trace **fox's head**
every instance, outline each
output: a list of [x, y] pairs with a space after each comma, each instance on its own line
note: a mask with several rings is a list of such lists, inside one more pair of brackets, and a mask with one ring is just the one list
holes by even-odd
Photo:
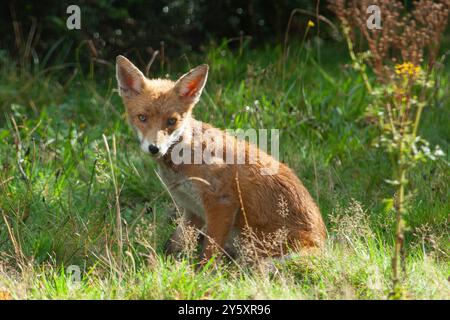
[[120, 96], [122, 97], [130, 123], [137, 133], [142, 151], [155, 156], [163, 156], [173, 144], [177, 142], [182, 134], [191, 115], [192, 109], [199, 99], [208, 75], [208, 66], [204, 64], [193, 69], [174, 82], [169, 80], [157, 79], [147, 79], [139, 69], [123, 56], [116, 57], [116, 75], [118, 83]]

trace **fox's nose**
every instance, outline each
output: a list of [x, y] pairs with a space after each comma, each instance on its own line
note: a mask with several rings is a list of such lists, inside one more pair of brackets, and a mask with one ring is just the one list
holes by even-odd
[[153, 154], [157, 154], [159, 152], [159, 148], [155, 145], [154, 144], [150, 144], [148, 148], [150, 153]]

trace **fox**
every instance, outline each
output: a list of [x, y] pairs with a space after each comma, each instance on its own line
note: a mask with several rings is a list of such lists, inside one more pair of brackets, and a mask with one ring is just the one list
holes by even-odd
[[[202, 231], [204, 236], [201, 245], [200, 261], [205, 262], [224, 253], [234, 256], [239, 255], [238, 240], [244, 241], [249, 229], [258, 240], [256, 245], [262, 254], [282, 257], [292, 251], [304, 252], [323, 249], [327, 233], [319, 208], [308, 191], [294, 172], [286, 165], [248, 141], [237, 138], [209, 124], [195, 119], [192, 111], [199, 101], [208, 77], [209, 67], [206, 63], [195, 67], [175, 81], [167, 79], [149, 79], [126, 57], [119, 55], [116, 59], [116, 75], [119, 94], [124, 104], [128, 121], [137, 136], [141, 150], [155, 160], [159, 178], [167, 188], [176, 206], [181, 211], [181, 221], [169, 239], [167, 245], [167, 253], [180, 253], [183, 228], [189, 226]], [[219, 145], [219, 141], [227, 141], [222, 153], [213, 151], [210, 161], [203, 159], [196, 161], [182, 161], [176, 155], [175, 149], [182, 150], [183, 159], [192, 160], [192, 156], [183, 154], [189, 151], [203, 153], [209, 144]], [[264, 239], [282, 229], [286, 234], [280, 249], [265, 248]], [[238, 150], [244, 150], [244, 162], [229, 161], [229, 155]], [[261, 170], [268, 167], [278, 169], [269, 175]], [[247, 161], [251, 154], [258, 154], [255, 161]], [[280, 201], [284, 207], [280, 214]], [[231, 160], [235, 160], [235, 153]]]

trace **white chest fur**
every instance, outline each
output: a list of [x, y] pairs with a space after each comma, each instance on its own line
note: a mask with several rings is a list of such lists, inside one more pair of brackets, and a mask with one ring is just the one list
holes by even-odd
[[187, 210], [205, 220], [205, 214], [201, 197], [199, 192], [193, 182], [181, 173], [176, 172], [168, 168], [163, 165], [158, 165], [158, 171], [163, 181], [166, 185], [170, 192], [173, 198], [180, 210], [183, 209]]

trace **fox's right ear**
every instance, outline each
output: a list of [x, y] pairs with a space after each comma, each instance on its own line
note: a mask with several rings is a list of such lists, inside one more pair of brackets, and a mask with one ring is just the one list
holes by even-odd
[[119, 92], [120, 96], [125, 97], [129, 97], [135, 94], [141, 94], [145, 81], [145, 77], [139, 69], [125, 57], [119, 54], [116, 59], [116, 77], [118, 82]]

